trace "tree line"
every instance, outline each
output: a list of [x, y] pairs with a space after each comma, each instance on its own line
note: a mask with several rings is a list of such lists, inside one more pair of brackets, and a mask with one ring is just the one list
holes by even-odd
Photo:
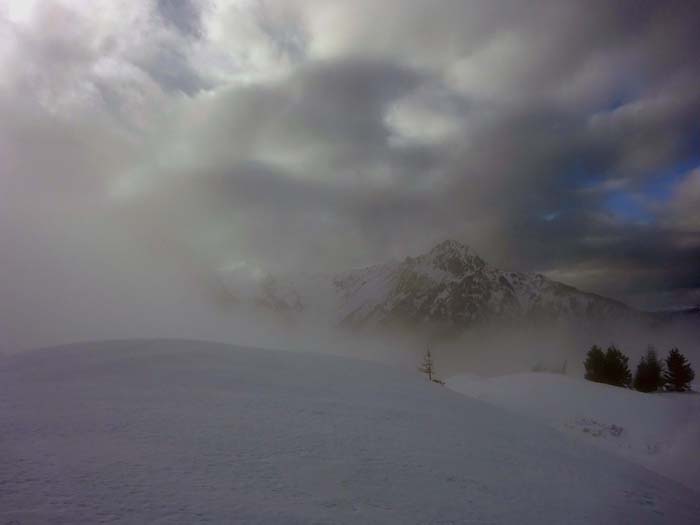
[[642, 392], [652, 392], [664, 390], [680, 392], [689, 391], [695, 374], [690, 364], [684, 355], [676, 348], [671, 349], [665, 359], [660, 360], [654, 348], [650, 346], [645, 354], [640, 360], [633, 378], [629, 366], [629, 359], [623, 352], [612, 344], [605, 352], [595, 344], [588, 352], [584, 363], [586, 380], [622, 387], [632, 388]]

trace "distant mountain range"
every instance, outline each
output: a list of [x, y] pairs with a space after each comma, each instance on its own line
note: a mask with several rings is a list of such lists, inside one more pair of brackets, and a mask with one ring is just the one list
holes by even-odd
[[652, 315], [659, 320], [672, 321], [700, 321], [700, 305], [694, 307], [674, 309], [655, 311]]
[[476, 324], [507, 320], [555, 320], [564, 319], [607, 320], [636, 319], [649, 316], [618, 301], [583, 291], [537, 274], [503, 271], [487, 263], [470, 248], [454, 240], [447, 240], [435, 246], [427, 253], [400, 261], [329, 274], [301, 274], [259, 277], [252, 287], [249, 281], [243, 288], [232, 275], [226, 279], [226, 288], [233, 297], [291, 317], [317, 316], [335, 325], [354, 329], [442, 327], [458, 331]]

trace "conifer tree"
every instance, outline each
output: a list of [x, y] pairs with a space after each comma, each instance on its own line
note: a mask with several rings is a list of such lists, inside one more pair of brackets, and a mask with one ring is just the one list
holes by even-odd
[[628, 365], [629, 361], [628, 357], [612, 344], [607, 350], [605, 354], [605, 383], [616, 386], [630, 387], [632, 376]]
[[644, 392], [653, 392], [662, 388], [664, 384], [663, 371], [663, 364], [658, 358], [655, 349], [650, 346], [647, 351], [646, 355], [641, 358], [636, 371], [634, 379], [633, 386], [636, 390]]
[[664, 379], [668, 390], [681, 392], [690, 390], [690, 384], [695, 376], [690, 364], [685, 357], [677, 348], [673, 348], [669, 353], [665, 361], [666, 365], [666, 371], [664, 375]]
[[587, 354], [586, 360], [584, 361], [585, 373], [585, 379], [596, 382], [604, 382], [605, 376], [604, 370], [605, 368], [605, 355], [600, 347], [593, 345]]

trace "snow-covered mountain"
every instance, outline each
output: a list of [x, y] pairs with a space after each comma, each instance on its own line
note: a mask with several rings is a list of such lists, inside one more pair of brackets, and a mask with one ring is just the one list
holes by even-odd
[[333, 274], [302, 274], [264, 277], [259, 280], [256, 292], [242, 294], [234, 279], [227, 280], [227, 288], [234, 297], [242, 298], [286, 315], [314, 314], [324, 316], [332, 323], [350, 328], [411, 327], [432, 326], [460, 330], [473, 324], [503, 320], [580, 318], [591, 320], [606, 320], [635, 317], [641, 314], [617, 301], [582, 291], [538, 274], [503, 271], [487, 263], [470, 248], [454, 240], [447, 240], [435, 246], [427, 253], [398, 262], [387, 263]]

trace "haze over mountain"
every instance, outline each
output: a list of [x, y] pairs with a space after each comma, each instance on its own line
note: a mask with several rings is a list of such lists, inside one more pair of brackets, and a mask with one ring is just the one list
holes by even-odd
[[642, 320], [643, 314], [618, 301], [580, 290], [541, 275], [501, 270], [484, 261], [475, 251], [458, 241], [447, 240], [436, 245], [426, 253], [399, 261], [333, 273], [281, 275], [250, 275], [246, 268], [240, 268], [230, 273], [225, 280], [227, 288], [233, 297], [291, 317], [313, 315], [333, 324], [350, 328], [435, 328], [450, 332], [460, 331], [479, 324], [521, 320], [538, 321], [577, 320], [593, 321]]

